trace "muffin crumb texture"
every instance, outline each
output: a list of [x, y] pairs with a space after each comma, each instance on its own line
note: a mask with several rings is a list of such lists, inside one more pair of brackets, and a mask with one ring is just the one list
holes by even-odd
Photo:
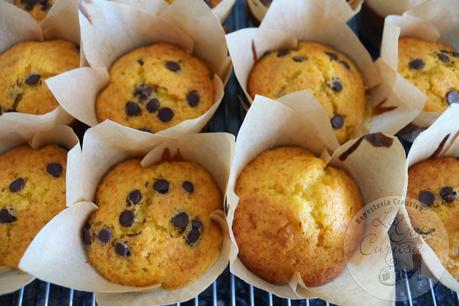
[[99, 207], [90, 217], [82, 230], [82, 238], [87, 247], [89, 261], [103, 277], [112, 282], [132, 286], [146, 286], [159, 284], [166, 289], [181, 288], [194, 281], [211, 267], [219, 256], [222, 243], [222, 235], [219, 225], [210, 219], [210, 213], [221, 209], [222, 196], [217, 185], [208, 172], [195, 163], [184, 161], [165, 162], [145, 168], [140, 165], [140, 160], [131, 159], [117, 165], [105, 175], [98, 187], [95, 202]]
[[249, 270], [269, 282], [281, 285], [287, 283], [295, 272], [299, 272], [306, 286], [319, 286], [332, 280], [340, 274], [345, 266], [346, 256], [352, 255], [359, 240], [363, 229], [360, 225], [351, 231], [348, 230], [352, 219], [362, 207], [362, 200], [357, 186], [351, 177], [342, 170], [328, 166], [321, 160], [308, 151], [298, 147], [280, 147], [263, 153], [245, 167], [238, 179], [235, 190], [240, 199], [236, 210], [232, 228], [239, 248], [239, 257]]

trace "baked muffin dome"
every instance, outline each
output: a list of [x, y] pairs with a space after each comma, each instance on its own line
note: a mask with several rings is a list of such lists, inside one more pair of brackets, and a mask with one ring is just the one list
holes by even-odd
[[412, 166], [409, 170], [408, 198], [418, 200], [418, 202], [410, 201], [406, 207], [414, 230], [420, 234], [437, 255], [442, 263], [452, 276], [459, 280], [459, 224], [457, 220], [459, 215], [459, 200], [457, 194], [459, 190], [459, 160], [453, 157], [440, 157], [442, 158], [431, 159], [423, 161]]
[[353, 254], [354, 248], [344, 247], [345, 241], [353, 245], [360, 240], [362, 228], [347, 232], [352, 219], [362, 207], [362, 199], [358, 188], [353, 179], [342, 170], [328, 166], [321, 160], [305, 149], [297, 147], [281, 147], [262, 153], [243, 169], [237, 181], [235, 190], [240, 199], [236, 210], [232, 227], [239, 249], [239, 257], [249, 270], [268, 282], [281, 285], [287, 283], [295, 272], [299, 272], [306, 286], [319, 286], [332, 280], [340, 274], [345, 266], [346, 256]]
[[95, 202], [99, 207], [90, 217], [83, 229], [83, 239], [86, 245], [89, 261], [102, 276], [112, 282], [132, 286], [145, 286], [160, 284], [166, 289], [181, 288], [195, 280], [209, 269], [219, 256], [222, 244], [222, 234], [219, 226], [210, 219], [211, 213], [222, 208], [222, 196], [218, 187], [208, 172], [194, 162], [165, 162], [145, 168], [140, 165], [140, 160], [132, 159], [120, 163], [107, 173], [98, 186]]
[[323, 106], [329, 117], [332, 126], [340, 143], [344, 142], [352, 137], [352, 133], [363, 124], [365, 109], [365, 91], [364, 84], [361, 74], [351, 60], [343, 54], [331, 48], [315, 42], [299, 42], [297, 48], [292, 50], [281, 50], [268, 53], [255, 63], [250, 74], [247, 86], [249, 95], [253, 98], [258, 94], [273, 99], [298, 91], [310, 89], [315, 97]]
[[18, 112], [38, 115], [48, 113], [59, 105], [45, 83], [46, 79], [57, 75], [63, 72], [79, 67], [80, 61], [79, 51], [73, 43], [60, 40], [37, 42], [25, 42], [17, 44], [0, 55], [0, 112]]
[[16, 0], [15, 3], [16, 6], [28, 12], [32, 17], [38, 21], [42, 20], [46, 17], [48, 12], [51, 8], [55, 1], [56, 0]]
[[17, 267], [26, 249], [41, 229], [56, 215], [66, 207], [66, 186], [65, 182], [67, 150], [55, 145], [49, 145], [36, 150], [28, 146], [17, 147], [0, 155], [0, 204], [0, 266]]
[[108, 119], [130, 127], [151, 132], [157, 132], [173, 126], [185, 120], [198, 117], [206, 112], [215, 103], [215, 90], [213, 80], [213, 74], [208, 64], [172, 44], [158, 43], [149, 46], [136, 49], [124, 55], [114, 62], [110, 69], [110, 80], [107, 86], [99, 95], [96, 102], [97, 117], [100, 122]]
[[430, 42], [415, 38], [406, 37], [399, 39], [399, 49], [398, 70], [402, 76], [416, 86], [428, 96], [424, 107], [424, 111], [429, 112], [440, 112], [446, 109], [450, 104], [459, 103], [459, 55], [454, 48], [448, 45]]

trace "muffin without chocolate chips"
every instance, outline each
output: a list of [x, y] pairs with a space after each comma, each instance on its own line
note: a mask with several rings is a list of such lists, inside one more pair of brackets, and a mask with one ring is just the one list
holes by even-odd
[[140, 160], [132, 159], [120, 163], [107, 173], [98, 186], [95, 203], [100, 207], [89, 218], [82, 231], [82, 238], [87, 247], [88, 260], [102, 276], [112, 282], [132, 286], [145, 286], [160, 284], [166, 289], [181, 288], [195, 280], [209, 269], [219, 256], [222, 244], [222, 234], [219, 226], [211, 220], [210, 213], [222, 209], [222, 196], [218, 187], [209, 173], [197, 164], [184, 161], [164, 162], [145, 168], [140, 165]]
[[268, 282], [281, 285], [287, 283], [295, 272], [299, 272], [306, 286], [319, 286], [336, 278], [343, 270], [347, 256], [352, 255], [362, 234], [363, 223], [354, 228], [349, 228], [352, 219], [362, 207], [362, 199], [357, 185], [345, 171], [328, 166], [321, 160], [308, 151], [298, 147], [281, 147], [276, 149], [265, 151], [243, 169], [237, 181], [235, 191], [240, 199], [236, 209], [232, 227], [239, 250], [238, 256], [248, 269]]

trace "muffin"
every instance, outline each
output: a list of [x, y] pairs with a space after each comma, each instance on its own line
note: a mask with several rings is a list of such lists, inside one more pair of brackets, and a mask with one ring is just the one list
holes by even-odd
[[68, 70], [79, 67], [80, 58], [78, 48], [70, 42], [58, 40], [53, 41], [37, 42], [25, 42], [17, 44], [0, 55], [0, 112], [18, 112], [39, 115], [47, 113], [58, 107], [58, 103], [46, 85], [45, 80]]
[[28, 246], [41, 229], [56, 215], [66, 207], [66, 186], [65, 182], [67, 150], [55, 145], [49, 145], [37, 150], [24, 146], [17, 147], [0, 155], [0, 184], [1, 188], [0, 193], [0, 266], [17, 267]]
[[[212, 8], [218, 5], [221, 1], [222, 0], [204, 0], [208, 6]], [[173, 0], [165, 0], [170, 4], [174, 2], [174, 0]]]
[[459, 103], [459, 54], [455, 49], [448, 45], [430, 42], [415, 38], [406, 37], [399, 39], [399, 51], [398, 70], [401, 75], [416, 86], [428, 96], [424, 107], [424, 111], [429, 112], [440, 112], [445, 110], [450, 104]]
[[99, 95], [96, 102], [97, 117], [100, 122], [109, 119], [129, 127], [151, 132], [157, 132], [171, 127], [185, 120], [198, 117], [206, 112], [215, 102], [215, 90], [213, 80], [213, 74], [208, 64], [177, 47], [166, 43], [158, 43], [149, 46], [136, 49], [119, 58], [110, 68], [110, 80], [107, 86]]
[[331, 48], [315, 42], [299, 42], [297, 49], [269, 52], [256, 62], [250, 74], [247, 86], [249, 95], [254, 98], [256, 94], [275, 99], [294, 92], [309, 89], [320, 103], [322, 104], [328, 115], [332, 126], [340, 143], [342, 143], [351, 138], [356, 129], [361, 126], [364, 119], [365, 109], [365, 90], [362, 76], [352, 61], [343, 54]]
[[363, 224], [350, 230], [351, 220], [363, 206], [362, 199], [357, 185], [345, 171], [328, 166], [320, 159], [307, 150], [297, 147], [282, 147], [264, 152], [244, 168], [237, 181], [235, 191], [240, 199], [236, 209], [232, 228], [239, 248], [239, 258], [249, 270], [270, 283], [281, 285], [286, 284], [295, 272], [299, 272], [306, 286], [319, 286], [336, 278], [342, 271], [345, 265], [346, 257], [352, 255], [362, 234]]
[[28, 12], [32, 17], [38, 21], [42, 20], [46, 17], [48, 12], [51, 8], [55, 1], [56, 0], [16, 0], [15, 2], [16, 6]]
[[208, 270], [218, 258], [222, 244], [222, 234], [218, 225], [209, 218], [211, 213], [222, 208], [222, 196], [218, 187], [209, 173], [196, 163], [186, 161], [164, 162], [145, 168], [141, 166], [140, 160], [132, 159], [120, 163], [107, 173], [97, 188], [95, 202], [100, 207], [89, 218], [82, 231], [83, 240], [86, 245], [89, 261], [104, 278], [115, 283], [132, 286], [147, 286], [160, 283], [164, 289], [174, 289], [183, 287], [196, 279]]
[[459, 160], [452, 157], [440, 157], [442, 158], [431, 159], [423, 161], [412, 166], [409, 170], [408, 198], [417, 200], [419, 201], [410, 201], [406, 207], [413, 227], [416, 232], [422, 235], [425, 241], [433, 250], [437, 255], [441, 262], [453, 277], [459, 280], [459, 224], [457, 221], [459, 214], [459, 200], [457, 194], [459, 187], [459, 171]]

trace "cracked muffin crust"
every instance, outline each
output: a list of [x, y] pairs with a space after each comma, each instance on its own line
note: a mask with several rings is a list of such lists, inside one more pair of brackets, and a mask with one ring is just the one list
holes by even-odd
[[110, 80], [107, 86], [99, 95], [96, 102], [97, 117], [100, 122], [109, 119], [129, 127], [150, 132], [157, 132], [171, 127], [185, 120], [198, 117], [206, 112], [215, 102], [215, 90], [213, 80], [213, 74], [210, 68], [204, 61], [194, 57], [183, 50], [173, 45], [164, 43], [159, 43], [136, 49], [119, 58], [110, 69]]
[[25, 251], [33, 239], [46, 224], [66, 206], [66, 189], [65, 181], [67, 150], [55, 145], [49, 145], [36, 150], [28, 146], [17, 147], [0, 155], [0, 199], [0, 266], [17, 267]]
[[38, 21], [42, 20], [46, 17], [48, 12], [51, 8], [55, 1], [56, 0], [16, 0], [15, 3], [16, 6], [28, 12], [32, 17]]
[[456, 219], [459, 215], [459, 199], [457, 195], [459, 188], [459, 160], [453, 157], [440, 157], [442, 158], [431, 159], [423, 161], [412, 166], [409, 170], [408, 198], [417, 200], [419, 201], [410, 201], [406, 207], [414, 230], [423, 237], [427, 244], [432, 248], [439, 258], [441, 262], [453, 277], [459, 280], [459, 224]]
[[434, 43], [415, 38], [405, 37], [399, 40], [399, 49], [398, 70], [403, 77], [411, 82], [427, 95], [427, 99], [424, 107], [424, 111], [429, 112], [440, 112], [446, 109], [450, 104], [459, 103], [459, 53], [452, 47], [444, 44]]
[[305, 149], [297, 147], [281, 147], [262, 153], [243, 169], [236, 183], [235, 191], [240, 199], [236, 210], [232, 227], [239, 249], [239, 257], [248, 269], [266, 281], [276, 284], [286, 284], [295, 272], [299, 272], [306, 286], [319, 286], [336, 278], [343, 270], [347, 256], [352, 254], [364, 228], [360, 226], [351, 231], [347, 232], [352, 219], [362, 207], [362, 200], [358, 187], [350, 176], [345, 171], [328, 166], [321, 160]]
[[218, 258], [222, 244], [222, 234], [219, 226], [210, 217], [211, 212], [222, 209], [222, 196], [217, 185], [209, 173], [196, 163], [185, 161], [164, 162], [144, 168], [138, 159], [132, 159], [120, 163], [107, 173], [98, 186], [95, 202], [99, 207], [89, 218], [82, 231], [82, 238], [87, 247], [89, 261], [103, 277], [112, 282], [132, 286], [145, 286], [160, 284], [166, 289], [181, 288], [192, 282], [208, 270]]
[[0, 113], [5, 112], [16, 112], [40, 115], [50, 112], [58, 106], [58, 102], [52, 94], [46, 85], [45, 80], [68, 70], [79, 67], [80, 58], [78, 50], [74, 44], [66, 41], [58, 40], [53, 41], [37, 42], [25, 42], [17, 44], [0, 55], [0, 71], [2, 75], [0, 78]]
[[299, 42], [297, 48], [292, 50], [282, 50], [269, 52], [256, 62], [250, 74], [247, 86], [249, 95], [253, 98], [258, 94], [273, 99], [279, 98], [290, 93], [307, 89], [311, 90], [316, 99], [321, 103], [330, 118], [330, 122], [340, 143], [344, 142], [352, 137], [355, 130], [363, 124], [365, 110], [365, 89], [363, 80], [359, 71], [350, 59], [343, 54], [331, 48], [315, 42]]

